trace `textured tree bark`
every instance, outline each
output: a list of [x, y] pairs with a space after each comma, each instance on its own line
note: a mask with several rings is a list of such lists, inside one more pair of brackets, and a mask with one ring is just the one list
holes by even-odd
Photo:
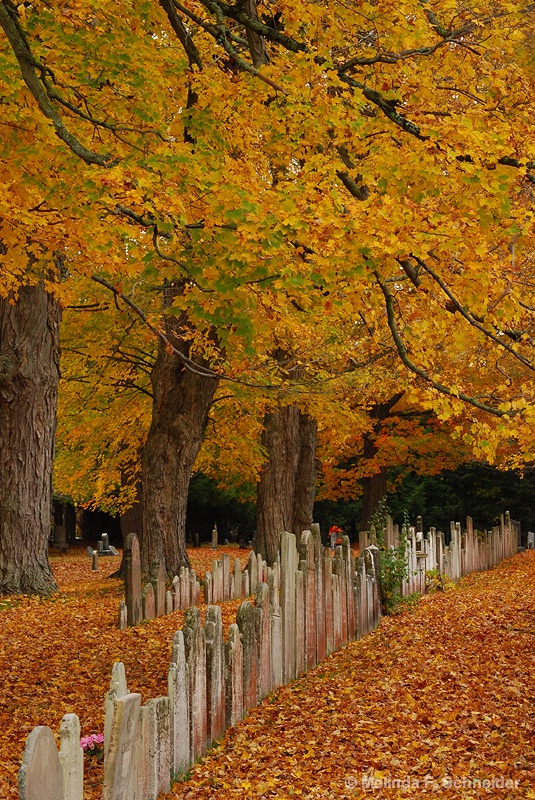
[[[369, 531], [370, 522], [381, 500], [385, 497], [387, 492], [388, 468], [381, 465], [373, 475], [363, 478], [363, 503], [359, 531]], [[370, 433], [364, 435], [363, 444], [363, 456], [366, 461], [375, 458], [377, 451], [375, 441], [381, 429], [382, 422], [388, 418], [392, 409], [405, 393], [400, 391], [386, 402], [375, 405], [370, 412], [370, 416], [376, 421]]]
[[262, 443], [269, 457], [262, 469], [257, 490], [257, 528], [256, 539], [257, 549], [270, 564], [274, 562], [278, 554], [281, 532], [286, 530], [299, 536], [303, 530], [309, 528], [313, 520], [313, 508], [315, 489], [316, 461], [315, 457], [317, 428], [316, 421], [300, 411], [296, 405], [282, 407], [265, 416]]
[[[251, 56], [254, 66], [258, 68], [269, 63], [269, 58], [264, 37], [253, 31], [249, 28], [246, 28], [246, 35]], [[256, 0], [245, 0], [244, 7], [245, 13], [255, 21], [259, 19]]]
[[315, 487], [317, 467], [316, 453], [317, 437], [317, 421], [313, 418], [300, 412], [299, 417], [299, 441], [300, 449], [295, 481], [292, 532], [300, 536], [303, 530], [309, 529], [313, 521], [313, 511], [315, 495]]
[[57, 299], [46, 291], [41, 281], [38, 285], [21, 287], [16, 302], [12, 297], [0, 298], [0, 593], [28, 593], [47, 594], [57, 589], [48, 560], [48, 539], [51, 527], [52, 473], [59, 373], [59, 327], [61, 312]]
[[[387, 494], [388, 467], [380, 466], [378, 472], [362, 479], [363, 489], [363, 504], [359, 530], [364, 531], [369, 530], [370, 522], [380, 502]], [[370, 459], [374, 458], [376, 451], [375, 442], [373, 438], [365, 436], [364, 441], [364, 458]]]
[[[163, 565], [166, 575], [170, 578], [177, 574], [181, 566], [189, 566], [186, 548], [186, 515], [189, 484], [194, 463], [204, 438], [209, 412], [219, 379], [187, 369], [178, 355], [166, 351], [166, 345], [160, 341], [157, 358], [151, 374], [153, 393], [152, 421], [142, 458], [142, 497], [143, 529], [141, 545], [142, 572], [149, 575], [157, 561]], [[166, 316], [166, 333], [170, 342], [186, 356], [189, 352], [189, 341], [182, 335], [181, 321]], [[201, 373], [208, 365], [200, 358], [196, 364]]]

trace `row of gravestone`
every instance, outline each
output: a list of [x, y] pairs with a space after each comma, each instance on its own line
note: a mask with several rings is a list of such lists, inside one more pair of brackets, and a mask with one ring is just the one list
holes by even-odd
[[214, 560], [211, 569], [205, 572], [204, 579], [204, 603], [213, 604], [248, 597], [254, 594], [258, 582], [267, 581], [268, 567], [262, 556], [251, 551], [249, 555], [247, 565], [242, 571], [240, 558], [234, 558], [233, 572], [230, 571], [230, 558], [228, 554], [223, 554], [221, 560]]
[[[142, 588], [140, 550], [138, 536], [133, 533], [128, 535], [125, 544], [125, 600], [119, 604], [119, 625], [121, 629], [179, 610], [183, 610], [200, 604], [201, 588], [195, 570], [182, 567], [178, 576], [173, 577], [172, 589], [165, 589], [165, 576], [159, 564], [154, 566], [152, 580]], [[248, 597], [254, 593], [257, 582], [267, 577], [267, 565], [260, 555], [251, 551], [247, 565], [242, 572], [240, 558], [234, 559], [233, 572], [230, 568], [230, 558], [228, 554], [223, 554], [221, 560], [213, 560], [212, 569], [205, 572], [203, 583], [204, 603], [211, 604]]]
[[[279, 559], [255, 586], [254, 605], [247, 599], [240, 606], [225, 643], [220, 606], [208, 605], [204, 627], [198, 607], [186, 610], [183, 627], [174, 636], [167, 695], [141, 703], [141, 695], [129, 692], [122, 663], [114, 665], [110, 688], [105, 701], [104, 740], [105, 754], [103, 800], [155, 800], [159, 793], [169, 790], [173, 777], [183, 774], [224, 732], [274, 689], [295, 679], [349, 641], [361, 637], [376, 627], [380, 617], [380, 591], [378, 579], [378, 549], [370, 546], [355, 562], [347, 537], [333, 555], [322, 547], [319, 526], [304, 532], [298, 549], [295, 535], [283, 532]], [[24, 756], [20, 785], [22, 800], [82, 800], [83, 794], [79, 752], [68, 760], [69, 780], [64, 778], [66, 761], [51, 745], [54, 740], [51, 730], [41, 727], [30, 734]], [[55, 784], [44, 786], [45, 772]]]
[[173, 578], [173, 590], [166, 590], [165, 572], [160, 564], [154, 564], [151, 581], [142, 587], [140, 549], [138, 537], [134, 532], [127, 536], [124, 549], [125, 579], [125, 600], [120, 602], [118, 620], [120, 629], [138, 625], [143, 621], [148, 620], [199, 604], [201, 587], [194, 570], [183, 567], [178, 575]]
[[[407, 576], [402, 583], [402, 595], [409, 595], [426, 590], [426, 573], [432, 571], [456, 581], [473, 572], [491, 569], [506, 558], [511, 558], [518, 550], [518, 533], [511, 521], [509, 511], [501, 516], [500, 525], [487, 532], [474, 531], [472, 519], [467, 517], [465, 531], [461, 530], [460, 523], [451, 523], [449, 546], [445, 545], [443, 533], [432, 527], [424, 534], [422, 520], [419, 516], [417, 526], [408, 528], [406, 553], [407, 565]], [[388, 517], [384, 535], [386, 548], [397, 547], [400, 541], [400, 532], [398, 526], [392, 524], [392, 519]], [[374, 541], [374, 530], [360, 534], [360, 547], [365, 547]], [[535, 546], [535, 535], [531, 536]], [[530, 540], [528, 532], [528, 548]]]

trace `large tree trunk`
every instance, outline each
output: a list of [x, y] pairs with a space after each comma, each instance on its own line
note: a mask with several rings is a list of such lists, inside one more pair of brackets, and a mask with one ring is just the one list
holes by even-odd
[[[384, 466], [380, 466], [375, 474], [362, 479], [363, 491], [363, 503], [359, 530], [364, 531], [369, 530], [370, 523], [378, 507], [381, 500], [386, 496], [387, 490], [388, 468]], [[372, 437], [364, 436], [364, 458], [371, 459], [376, 455], [376, 450], [375, 441]]]
[[262, 443], [269, 457], [262, 469], [257, 490], [257, 526], [256, 541], [257, 549], [270, 564], [277, 558], [281, 532], [286, 530], [299, 536], [303, 530], [309, 528], [313, 520], [313, 507], [315, 490], [317, 422], [300, 411], [296, 405], [282, 407], [265, 415]]
[[[359, 531], [369, 531], [370, 523], [382, 499], [387, 495], [388, 468], [382, 465], [377, 467], [375, 473], [363, 479], [363, 504]], [[384, 403], [377, 404], [370, 410], [370, 416], [376, 420], [370, 433], [364, 435], [363, 442], [363, 458], [368, 461], [374, 459], [377, 453], [376, 439], [382, 429], [382, 424], [390, 415], [392, 409], [405, 393], [400, 391]]]
[[[153, 393], [152, 421], [142, 458], [142, 496], [143, 530], [141, 546], [142, 571], [148, 575], [157, 561], [163, 565], [166, 575], [170, 578], [179, 573], [180, 567], [189, 565], [186, 549], [186, 515], [189, 484], [194, 463], [204, 438], [209, 412], [218, 383], [218, 378], [199, 374], [208, 367], [200, 358], [197, 362], [199, 372], [187, 369], [178, 355], [167, 351], [165, 344], [160, 342], [157, 358], [151, 374]], [[181, 335], [181, 321], [166, 316], [166, 331], [169, 341], [185, 355], [190, 352], [187, 339]]]
[[46, 291], [42, 282], [36, 285], [21, 287], [16, 302], [13, 297], [0, 298], [0, 593], [30, 593], [47, 594], [57, 589], [48, 560], [48, 540], [51, 526], [52, 470], [59, 375], [59, 327], [61, 312], [57, 299]]

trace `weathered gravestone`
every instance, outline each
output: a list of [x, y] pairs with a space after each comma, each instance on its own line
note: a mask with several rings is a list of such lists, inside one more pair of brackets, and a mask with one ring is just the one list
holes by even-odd
[[279, 571], [277, 561], [269, 576], [269, 585], [271, 626], [271, 683], [273, 690], [282, 685], [283, 677], [282, 634], [281, 610], [279, 602]]
[[236, 617], [237, 624], [241, 634], [243, 650], [243, 692], [244, 708], [245, 712], [257, 705], [258, 699], [258, 663], [255, 618], [254, 609], [250, 602], [246, 600], [239, 607]]
[[127, 606], [125, 601], [121, 601], [119, 606], [118, 619], [118, 626], [120, 630], [125, 630], [128, 625], [128, 611]]
[[324, 567], [323, 574], [325, 611], [324, 615], [325, 621], [325, 642], [326, 654], [329, 655], [334, 651], [334, 628], [333, 605], [332, 573], [333, 561], [330, 552], [324, 556]]
[[181, 609], [180, 594], [180, 580], [179, 576], [175, 575], [172, 582], [173, 604], [173, 610], [175, 611]]
[[98, 553], [103, 556], [115, 556], [119, 554], [116, 548], [109, 544], [109, 536], [106, 532], [101, 535], [101, 540], [97, 543], [98, 547]]
[[135, 754], [141, 695], [136, 693], [132, 693], [115, 700], [109, 744], [104, 766], [103, 800], [132, 800], [135, 772]]
[[317, 640], [316, 582], [314, 548], [314, 543], [311, 531], [303, 531], [300, 546], [300, 570], [303, 574], [304, 588], [304, 622], [305, 644], [305, 666], [308, 670], [313, 668], [316, 664]]
[[240, 632], [237, 624], [233, 623], [229, 629], [228, 641], [226, 645], [226, 725], [231, 726], [235, 724], [243, 718], [244, 711], [243, 690], [243, 651]]
[[151, 576], [151, 582], [153, 587], [155, 600], [155, 610], [156, 616], [161, 616], [165, 615], [165, 596], [166, 592], [165, 581], [165, 574], [163, 566], [160, 562], [155, 562], [152, 569]]
[[143, 611], [142, 606], [141, 571], [141, 563], [139, 541], [136, 533], [130, 533], [127, 537], [125, 544], [125, 594], [127, 609], [127, 622], [129, 626], [135, 626], [141, 624]]
[[106, 757], [108, 750], [110, 741], [115, 702], [118, 699], [125, 696], [129, 693], [127, 686], [124, 664], [121, 662], [115, 662], [112, 668], [112, 672], [110, 682], [110, 688], [105, 697], [104, 706], [104, 752]]
[[142, 594], [143, 619], [148, 620], [156, 619], [156, 605], [154, 591], [152, 584], [148, 583], [144, 588]]
[[221, 610], [220, 606], [209, 606], [207, 610], [205, 627], [206, 649], [207, 691], [207, 723], [208, 743], [222, 739], [225, 729], [225, 670], [224, 643]]
[[326, 606], [324, 576], [324, 550], [321, 539], [320, 525], [314, 522], [311, 527], [314, 549], [315, 573], [316, 580], [315, 584], [316, 598], [316, 632], [317, 642], [316, 663], [320, 663], [325, 660], [327, 654], [326, 649], [326, 620], [325, 622]]
[[297, 570], [295, 574], [295, 667], [297, 676], [304, 672], [306, 667], [305, 646], [305, 593], [304, 574], [302, 570]]
[[165, 614], [168, 615], [172, 613], [173, 613], [173, 595], [171, 591], [172, 590], [167, 590], [165, 594]]
[[143, 733], [143, 740], [146, 764], [146, 779], [144, 800], [155, 800], [160, 794], [170, 792], [170, 726], [169, 703], [168, 697], [159, 697], [151, 700], [146, 703], [142, 717]]
[[258, 665], [258, 698], [261, 700], [270, 693], [272, 688], [271, 661], [272, 654], [271, 649], [271, 618], [270, 595], [269, 589], [267, 584], [263, 582], [259, 582], [256, 587], [255, 596], [255, 608], [254, 608], [256, 632], [257, 657]]
[[282, 532], [280, 549], [281, 555], [280, 586], [280, 596], [283, 651], [283, 684], [290, 683], [296, 676], [296, 583], [297, 557], [296, 538], [292, 533]]
[[239, 558], [235, 558], [234, 563], [234, 586], [233, 599], [240, 599], [242, 596], [242, 576], [241, 563]]
[[183, 630], [175, 633], [173, 640], [172, 659], [168, 673], [168, 691], [170, 710], [171, 767], [173, 774], [183, 774], [188, 770], [191, 764], [190, 722], [189, 715], [189, 675], [185, 652]]
[[254, 594], [256, 586], [258, 579], [258, 560], [254, 551], [251, 551], [249, 555], [247, 567], [249, 578], [249, 594]]
[[204, 604], [210, 604], [213, 602], [212, 581], [212, 571], [206, 571], [204, 575]]
[[225, 553], [222, 557], [222, 569], [223, 591], [223, 601], [227, 601], [231, 599], [230, 594], [230, 559], [229, 555]]
[[38, 726], [32, 730], [27, 739], [22, 763], [18, 777], [19, 792], [21, 800], [63, 800], [64, 792], [63, 772], [53, 733], [47, 726]]
[[188, 665], [190, 722], [191, 758], [194, 762], [207, 751], [207, 708], [206, 685], [206, 656], [205, 633], [201, 623], [200, 610], [196, 607], [190, 607], [185, 614], [183, 628], [186, 661]]
[[83, 800], [83, 781], [84, 753], [80, 743], [80, 722], [76, 714], [70, 713], [63, 716], [60, 728], [60, 750], [59, 757], [63, 772], [64, 788], [64, 800]]

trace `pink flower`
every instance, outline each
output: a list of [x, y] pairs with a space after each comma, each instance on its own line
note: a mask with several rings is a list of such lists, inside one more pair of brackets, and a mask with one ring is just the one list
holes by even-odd
[[104, 743], [104, 736], [101, 732], [100, 734], [91, 734], [80, 739], [80, 745], [84, 751], [100, 750]]

